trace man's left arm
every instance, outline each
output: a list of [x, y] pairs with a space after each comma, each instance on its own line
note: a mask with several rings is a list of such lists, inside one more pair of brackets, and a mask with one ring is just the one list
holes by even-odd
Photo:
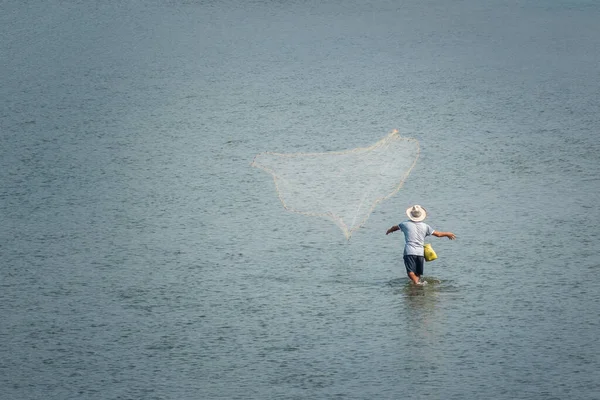
[[399, 229], [398, 225], [395, 225], [393, 226], [387, 230], [386, 235], [390, 234], [391, 233], [399, 230], [400, 228]]

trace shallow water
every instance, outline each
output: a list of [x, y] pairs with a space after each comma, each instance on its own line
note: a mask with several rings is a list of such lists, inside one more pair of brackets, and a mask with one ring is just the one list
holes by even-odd
[[[362, 399], [588, 399], [600, 397], [600, 346], [597, 339], [600, 304], [598, 233], [600, 214], [599, 77], [600, 7], [593, 1], [462, 2], [451, 7], [444, 1], [375, 2], [239, 2], [165, 1], [90, 4], [76, 1], [0, 2], [1, 139], [0, 178], [0, 399], [258, 399], [327, 398]], [[380, 205], [349, 242], [332, 222], [285, 212], [269, 175], [249, 165], [258, 152], [339, 151], [373, 143], [394, 129], [421, 142], [421, 157], [400, 193]], [[457, 241], [431, 239], [439, 258], [424, 267], [430, 286], [410, 287], [403, 271], [401, 234], [385, 236], [386, 228], [402, 220], [405, 207], [416, 202], [427, 207], [432, 227], [457, 233]]]

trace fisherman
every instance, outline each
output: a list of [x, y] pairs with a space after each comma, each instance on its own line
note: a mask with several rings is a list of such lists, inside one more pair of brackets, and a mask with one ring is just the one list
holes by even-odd
[[387, 230], [386, 235], [401, 229], [405, 237], [405, 244], [403, 258], [407, 274], [413, 283], [419, 285], [423, 285], [428, 282], [420, 280], [423, 273], [425, 259], [424, 254], [424, 238], [431, 235], [438, 237], [446, 237], [453, 241], [456, 237], [452, 232], [441, 232], [433, 230], [428, 224], [422, 222], [426, 217], [426, 210], [419, 205], [415, 205], [405, 210], [409, 220], [393, 226]]

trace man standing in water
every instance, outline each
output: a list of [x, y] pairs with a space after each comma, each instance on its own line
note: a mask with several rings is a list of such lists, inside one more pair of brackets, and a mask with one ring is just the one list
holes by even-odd
[[433, 230], [428, 224], [422, 222], [426, 217], [426, 210], [419, 205], [415, 205], [405, 210], [409, 220], [393, 226], [387, 230], [386, 235], [401, 229], [405, 236], [405, 244], [403, 258], [408, 276], [415, 284], [420, 285], [426, 284], [426, 281], [419, 281], [423, 273], [425, 259], [424, 254], [424, 238], [431, 235], [438, 237], [446, 237], [453, 241], [456, 237], [452, 232], [441, 232]]

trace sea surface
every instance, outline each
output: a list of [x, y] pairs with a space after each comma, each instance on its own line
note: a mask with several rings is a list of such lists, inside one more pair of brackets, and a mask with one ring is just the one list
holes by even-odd
[[[163, 399], [584, 399], [600, 399], [600, 3], [594, 0], [442, 0], [138, 1], [0, 0], [0, 400]], [[399, 193], [380, 204], [349, 241], [330, 220], [291, 213], [282, 208], [271, 175], [249, 165], [257, 153], [329, 152], [368, 146], [395, 130], [420, 142], [421, 156]], [[428, 208], [428, 223], [436, 230], [455, 232], [457, 240], [431, 239], [439, 258], [425, 266], [425, 287], [411, 287], [403, 269], [401, 233], [385, 236], [385, 230], [405, 219], [404, 210], [415, 202]]]

